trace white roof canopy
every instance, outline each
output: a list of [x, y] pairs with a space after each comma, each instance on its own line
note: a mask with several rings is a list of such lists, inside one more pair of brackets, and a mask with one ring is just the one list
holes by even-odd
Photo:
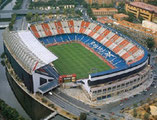
[[41, 58], [39, 59], [45, 63], [45, 64], [49, 64], [51, 62], [56, 60], [58, 58], [53, 54], [38, 41], [30, 31], [19, 31], [18, 34], [21, 39], [23, 42], [31, 52], [39, 58]]
[[4, 40], [5, 44], [9, 51], [16, 60], [25, 70], [31, 74], [32, 74], [33, 71], [54, 61], [58, 58], [53, 54], [38, 41], [30, 31], [23, 31], [13, 32], [7, 33], [10, 31], [5, 31], [4, 34]]

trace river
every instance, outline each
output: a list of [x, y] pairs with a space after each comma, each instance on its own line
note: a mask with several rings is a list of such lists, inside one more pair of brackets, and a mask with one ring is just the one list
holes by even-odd
[[[29, 117], [23, 109], [17, 100], [13, 92], [12, 93], [12, 89], [11, 89], [5, 74], [5, 67], [3, 67], [0, 63], [0, 98], [3, 100], [9, 105], [14, 108], [24, 117], [28, 119], [30, 119]], [[4, 50], [3, 49], [3, 43], [2, 34], [3, 30], [0, 30], [0, 55], [2, 54]]]
[[[11, 78], [7, 71], [6, 73], [5, 67], [3, 67], [0, 63], [0, 99], [4, 100], [7, 104], [16, 109], [19, 113], [21, 115], [28, 120], [32, 119], [33, 120], [40, 120], [40, 119], [45, 117], [51, 113], [48, 109], [44, 107], [35, 101], [27, 95], [20, 89], [19, 88]], [[2, 36], [3, 30], [0, 30], [0, 55], [4, 52], [3, 45], [3, 40]], [[5, 6], [3, 10], [11, 10], [13, 7], [16, 1], [17, 0], [13, 0], [13, 1], [6, 6]], [[59, 115], [57, 115], [51, 120], [67, 120], [67, 119]], [[6, 24], [6, 22], [1, 22], [1, 24]], [[7, 74], [7, 78], [6, 76]], [[7, 79], [8, 77], [8, 81]]]
[[[9, 85], [8, 81], [5, 74], [5, 67], [3, 67], [0, 63], [0, 98], [4, 100], [7, 104], [16, 109], [21, 115], [27, 119], [31, 119], [29, 117], [23, 109], [17, 100]], [[4, 50], [3, 47], [3, 41], [2, 34], [3, 30], [0, 30], [0, 55], [2, 54]], [[4, 10], [11, 10], [15, 4], [16, 0], [12, 0], [12, 2], [11, 2], [2, 9]]]
[[[19, 113], [21, 115], [28, 120], [30, 120], [32, 117], [32, 120], [41, 120], [39, 119], [44, 118], [51, 113], [49, 110], [38, 103], [31, 98], [25, 93], [20, 89], [19, 88], [11, 78], [7, 71], [6, 73], [5, 66], [4, 68], [0, 63], [0, 99], [4, 100], [7, 104], [16, 109]], [[3, 43], [2, 34], [3, 30], [0, 30], [0, 55], [2, 54], [4, 50], [3, 49]], [[59, 115], [57, 115], [51, 120], [67, 120], [67, 119]], [[7, 73], [8, 79], [8, 81], [6, 75]]]

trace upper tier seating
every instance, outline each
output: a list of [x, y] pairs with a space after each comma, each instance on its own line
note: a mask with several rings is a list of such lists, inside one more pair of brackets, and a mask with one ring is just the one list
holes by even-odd
[[[119, 61], [120, 64], [124, 62], [124, 59], [127, 64], [131, 64], [141, 59], [144, 55], [144, 51], [135, 43], [125, 36], [113, 29], [111, 28], [101, 26], [103, 25], [98, 25], [94, 23], [91, 23], [87, 21], [81, 20], [78, 21], [74, 20], [69, 20], [67, 21], [61, 21], [45, 23], [35, 25], [31, 25], [31, 27], [30, 27], [32, 31], [37, 38], [41, 38], [39, 39], [46, 44], [62, 42], [75, 40], [79, 40], [88, 45], [88, 46], [92, 48], [93, 46], [90, 45], [91, 40], [93, 41], [93, 38], [98, 46], [99, 47], [105, 46], [102, 48], [105, 48], [117, 57], [123, 59], [123, 61]], [[113, 61], [118, 61], [117, 59], [112, 59], [112, 61], [108, 60], [113, 63], [111, 64], [118, 63]], [[58, 36], [59, 34], [63, 34], [62, 36]], [[87, 40], [89, 40], [90, 42], [87, 44]], [[95, 48], [94, 49], [95, 51], [99, 51]], [[85, 35], [80, 35], [80, 33], [84, 34]], [[76, 34], [70, 34], [72, 33], [78, 33]], [[117, 54], [118, 56], [115, 55]]]

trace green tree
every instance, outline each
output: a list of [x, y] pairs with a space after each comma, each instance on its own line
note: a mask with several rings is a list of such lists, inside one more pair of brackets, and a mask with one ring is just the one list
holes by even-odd
[[57, 10], [56, 13], [58, 16], [60, 14], [60, 10]]
[[136, 109], [133, 109], [133, 116], [136, 117], [137, 117], [137, 113]]
[[13, 24], [11, 23], [9, 23], [9, 30], [11, 31], [13, 28]]
[[100, 7], [98, 3], [93, 3], [92, 5], [92, 9], [93, 8], [99, 9]]
[[42, 16], [42, 20], [45, 21], [45, 14], [43, 12]]
[[26, 16], [26, 18], [29, 22], [30, 21], [33, 15], [32, 12], [28, 12]]
[[21, 116], [19, 115], [17, 111], [13, 108], [12, 108], [6, 104], [3, 100], [0, 99], [0, 111], [3, 117], [7, 120], [26, 120]]
[[136, 102], [135, 104], [133, 104], [134, 107], [138, 107], [137, 106]]
[[151, 50], [152, 50], [153, 46], [154, 48], [155, 43], [153, 38], [148, 38], [147, 40], [146, 38], [146, 43], [148, 48]]
[[39, 15], [37, 13], [34, 15], [35, 21], [37, 21], [39, 20]]
[[97, 20], [97, 19], [94, 15], [92, 18], [93, 20]]
[[1, 55], [1, 59], [4, 59], [5, 55], [4, 51]]
[[66, 15], [67, 13], [66, 9], [64, 7], [63, 12], [63, 14]]
[[132, 22], [136, 19], [134, 15], [135, 14], [128, 12], [130, 13], [127, 13], [129, 17], [125, 19], [128, 20], [126, 21]]
[[75, 16], [75, 12], [74, 8], [71, 8], [71, 12], [73, 16]]
[[79, 10], [77, 10], [76, 13], [77, 14], [80, 16], [82, 16], [82, 12]]
[[5, 64], [3, 60], [1, 62], [2, 67], [3, 66], [5, 66]]
[[150, 114], [146, 113], [144, 115], [144, 120], [149, 120], [149, 115]]
[[80, 118], [79, 116], [80, 120], [86, 120], [87, 116], [86, 113], [80, 113]]

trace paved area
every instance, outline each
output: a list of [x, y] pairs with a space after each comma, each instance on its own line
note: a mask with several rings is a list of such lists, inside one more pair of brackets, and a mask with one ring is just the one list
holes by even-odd
[[27, 30], [28, 28], [28, 26], [27, 28], [28, 24], [25, 17], [20, 17], [22, 18], [17, 19], [14, 25], [14, 30]]
[[69, 96], [70, 96], [80, 101], [85, 103], [86, 104], [92, 105], [92, 103], [89, 99], [88, 97], [87, 99], [87, 97], [83, 91], [82, 89], [78, 88], [62, 89], [63, 88], [59, 89], [60, 91], [68, 95]]
[[104, 118], [105, 117], [102, 118], [98, 116], [97, 117], [94, 113], [90, 113], [91, 112], [87, 110], [82, 108], [83, 107], [79, 107], [75, 105], [77, 104], [74, 104], [69, 101], [67, 101], [60, 97], [55, 93], [53, 91], [53, 95], [46, 94], [45, 96], [52, 101], [57, 105], [63, 108], [64, 109], [65, 109], [71, 113], [77, 116], [79, 116], [81, 112], [89, 113], [91, 114], [89, 115], [87, 120], [93, 120], [91, 119], [96, 118], [96, 120], [103, 120]]

